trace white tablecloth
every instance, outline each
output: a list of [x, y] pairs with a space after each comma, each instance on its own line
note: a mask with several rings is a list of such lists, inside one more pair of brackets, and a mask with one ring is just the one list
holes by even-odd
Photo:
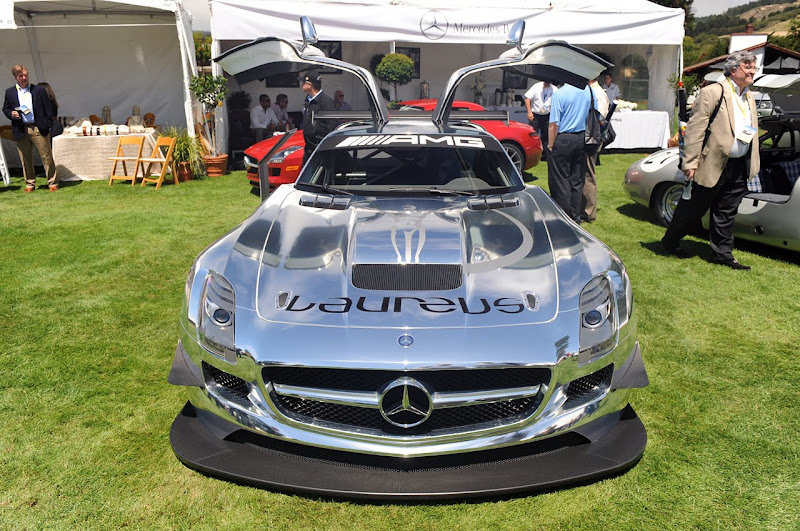
[[605, 148], [610, 149], [656, 149], [667, 148], [667, 143], [670, 137], [669, 113], [662, 111], [634, 111], [624, 112], [616, 111], [610, 120], [616, 134], [616, 140]]
[[[114, 155], [121, 136], [81, 136], [61, 135], [53, 138], [53, 155], [57, 168], [59, 178], [67, 180], [101, 180], [109, 178], [113, 162], [106, 159]], [[142, 152], [143, 156], [150, 156], [154, 147], [156, 138], [154, 134], [144, 134], [145, 142]], [[130, 174], [134, 171], [135, 163], [127, 164]], [[121, 172], [121, 165], [117, 168]], [[129, 145], [128, 150], [132, 149]]]
[[[2, 147], [7, 165], [10, 168], [22, 168], [22, 167], [15, 141], [7, 138], [2, 138]], [[34, 164], [41, 167], [41, 162], [37, 151], [33, 148]]]

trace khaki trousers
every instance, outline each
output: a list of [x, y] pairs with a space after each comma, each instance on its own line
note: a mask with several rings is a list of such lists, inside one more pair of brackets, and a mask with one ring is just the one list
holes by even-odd
[[594, 221], [597, 216], [597, 196], [596, 173], [596, 163], [599, 151], [586, 154], [587, 159], [585, 179], [583, 193], [581, 219], [584, 221]]
[[16, 141], [19, 156], [23, 166], [24, 177], [26, 182], [26, 186], [35, 186], [36, 175], [33, 160], [33, 148], [35, 147], [41, 158], [49, 185], [56, 184], [58, 181], [56, 173], [56, 166], [52, 154], [49, 135], [42, 136], [37, 127], [33, 124], [25, 124], [26, 135]]

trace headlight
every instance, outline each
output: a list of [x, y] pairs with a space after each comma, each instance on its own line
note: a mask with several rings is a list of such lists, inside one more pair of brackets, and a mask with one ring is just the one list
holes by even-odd
[[610, 352], [616, 344], [617, 334], [617, 326], [615, 320], [613, 289], [609, 280], [606, 276], [599, 276], [594, 278], [583, 288], [580, 298], [580, 341], [579, 364], [587, 363]]
[[285, 158], [292, 153], [301, 149], [301, 146], [291, 146], [280, 151], [274, 155], [270, 158], [269, 163], [280, 163], [284, 162]]
[[243, 158], [243, 164], [246, 170], [250, 169], [254, 169], [257, 170], [258, 166], [258, 161], [254, 158], [248, 155], [244, 155]]
[[198, 337], [201, 344], [208, 351], [232, 363], [235, 362], [235, 339], [234, 335], [235, 313], [235, 295], [231, 284], [219, 274], [209, 273], [204, 282], [198, 329]]

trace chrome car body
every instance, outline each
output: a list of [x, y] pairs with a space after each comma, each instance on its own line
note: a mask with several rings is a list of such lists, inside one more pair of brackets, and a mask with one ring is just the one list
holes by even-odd
[[[372, 120], [342, 126], [322, 140], [294, 186], [281, 186], [245, 221], [198, 256], [187, 278], [179, 342], [168, 381], [188, 388], [189, 400], [173, 423], [169, 439], [178, 458], [193, 469], [236, 481], [275, 489], [342, 497], [390, 500], [505, 495], [585, 481], [622, 471], [636, 463], [645, 449], [646, 431], [629, 403], [632, 391], [648, 383], [639, 347], [632, 289], [622, 262], [613, 251], [568, 219], [540, 187], [526, 185], [499, 142], [477, 125], [451, 122], [447, 104], [431, 113], [381, 121], [387, 115], [376, 109]], [[439, 101], [446, 102], [466, 74], [497, 64], [543, 65], [551, 73], [563, 63], [571, 66], [560, 78], [585, 83], [608, 64], [563, 42], [549, 42], [455, 73]]]

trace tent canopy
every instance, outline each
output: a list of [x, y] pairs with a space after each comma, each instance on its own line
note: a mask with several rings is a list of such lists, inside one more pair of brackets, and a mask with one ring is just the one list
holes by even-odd
[[218, 40], [247, 40], [267, 36], [296, 40], [299, 33], [299, 17], [305, 15], [311, 17], [321, 38], [328, 40], [385, 42], [390, 41], [456, 43], [496, 43], [507, 34], [512, 24], [518, 20], [526, 20], [526, 43], [550, 39], [562, 39], [574, 44], [617, 44], [682, 45], [684, 13], [682, 9], [666, 8], [645, 0], [500, 0], [488, 4], [483, 0], [339, 0], [334, 2], [322, 0], [212, 0], [212, 18], [214, 38]]
[[[674, 92], [668, 82], [669, 75], [679, 73], [685, 11], [681, 9], [668, 8], [643, 0], [500, 0], [488, 3], [484, 0], [210, 0], [214, 57], [243, 42], [265, 37], [295, 40], [300, 38], [299, 18], [305, 14], [314, 22], [319, 38], [337, 49], [342, 59], [366, 67], [376, 55], [391, 51], [412, 52], [417, 69], [413, 81], [391, 96], [395, 99], [414, 99], [422, 92], [420, 82], [429, 83], [431, 96], [437, 96], [452, 70], [499, 56], [506, 48], [504, 44], [509, 30], [518, 19], [526, 22], [524, 45], [551, 39], [564, 40], [598, 54], [614, 63], [615, 81], [623, 88], [622, 98], [634, 101], [646, 100], [649, 110], [674, 112]], [[295, 110], [304, 96], [297, 86], [253, 80], [241, 86], [230, 85], [231, 90], [242, 88], [256, 100], [260, 93], [286, 92]], [[343, 76], [323, 75], [323, 89], [342, 89], [354, 107], [367, 105], [357, 86]], [[510, 87], [521, 97], [525, 81], [516, 80], [511, 87], [505, 74], [487, 74], [482, 81], [485, 86], [483, 94]], [[459, 90], [458, 99], [474, 99], [471, 83], [467, 81]]]
[[[159, 124], [185, 124], [193, 132], [193, 122], [188, 81], [196, 71], [190, 16], [183, 8], [180, 0], [130, 0], [124, 1], [98, 0], [0, 0], [0, 71], [6, 74], [6, 86], [12, 85], [11, 67], [16, 64], [28, 66], [32, 83], [46, 81], [52, 85], [59, 103], [59, 115], [78, 118], [94, 114], [101, 115], [103, 106], [110, 105], [113, 121], [121, 124], [131, 113], [133, 105], [139, 105], [142, 113], [153, 112]], [[7, 123], [5, 116], [0, 115], [0, 123]]]

